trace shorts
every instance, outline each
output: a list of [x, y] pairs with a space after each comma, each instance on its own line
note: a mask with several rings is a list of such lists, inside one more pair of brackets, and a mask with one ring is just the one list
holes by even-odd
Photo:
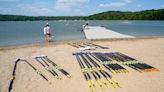
[[44, 34], [50, 36], [52, 35], [49, 33]]

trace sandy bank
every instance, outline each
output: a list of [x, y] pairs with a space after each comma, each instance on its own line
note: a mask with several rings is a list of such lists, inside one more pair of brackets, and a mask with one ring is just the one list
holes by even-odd
[[[62, 76], [63, 80], [57, 80], [45, 71], [44, 74], [45, 74], [49, 77], [48, 78], [52, 80], [52, 84], [50, 85], [39, 76], [26, 64], [22, 62], [18, 63], [16, 74], [16, 78], [13, 87], [12, 92], [88, 92], [89, 88], [81, 72], [81, 70], [76, 59], [72, 54], [72, 53], [77, 51], [78, 49], [68, 45], [64, 43], [54, 44], [54, 43], [38, 45], [29, 45], [17, 47], [3, 48], [0, 51], [0, 92], [7, 92], [9, 84], [9, 80], [12, 72], [11, 72], [14, 64], [14, 60], [17, 58], [21, 57], [25, 58], [36, 67], [40, 69], [42, 69], [42, 67], [36, 62], [31, 58], [31, 56], [38, 55], [46, 55], [52, 60], [56, 63], [61, 66], [70, 73], [73, 77], [74, 78], [70, 79], [67, 78], [59, 72], [58, 73]], [[111, 49], [107, 50], [98, 49], [94, 51], [98, 51], [105, 52], [116, 51], [121, 52], [137, 59], [143, 62], [151, 65], [160, 69], [160, 72], [158, 72], [140, 73], [125, 66], [130, 72], [126, 74], [113, 74], [108, 71], [111, 75], [117, 79], [119, 83], [124, 87], [122, 88], [116, 88], [118, 89], [111, 88], [103, 92], [159, 92], [163, 92], [164, 90], [164, 76], [163, 78], [164, 72], [164, 56], [164, 38], [149, 38], [151, 39], [123, 40], [116, 40], [118, 41], [110, 40], [100, 40], [98, 41], [94, 40], [93, 42], [100, 45], [109, 47]], [[97, 91], [98, 92], [101, 90]]]

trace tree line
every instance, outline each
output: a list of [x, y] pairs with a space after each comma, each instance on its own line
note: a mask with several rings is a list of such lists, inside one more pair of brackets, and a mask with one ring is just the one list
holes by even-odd
[[97, 14], [96, 14], [89, 16], [88, 15], [88, 19], [93, 20], [97, 19], [98, 20], [164, 20], [164, 9], [160, 9], [156, 10], [152, 9], [153, 10], [147, 10], [135, 12], [128, 12], [114, 11], [110, 11]]
[[28, 21], [45, 20], [164, 20], [164, 9], [156, 9], [158, 10], [153, 9], [151, 10], [147, 10], [134, 12], [124, 11], [125, 12], [121, 11], [109, 11], [100, 13], [87, 16], [30, 16], [14, 15], [8, 15], [0, 14], [0, 21]]

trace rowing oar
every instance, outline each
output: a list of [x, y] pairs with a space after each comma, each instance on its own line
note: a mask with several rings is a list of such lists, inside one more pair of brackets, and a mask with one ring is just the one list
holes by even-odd
[[72, 77], [67, 71], [63, 69], [55, 63], [48, 58], [47, 56], [43, 55], [39, 56], [35, 56], [35, 58], [38, 58], [39, 60], [39, 58], [43, 60], [45, 62], [46, 61], [51, 64], [52, 64], [53, 67], [58, 70], [62, 73], [69, 78], [73, 78]]
[[[97, 71], [99, 71], [101, 75], [102, 74], [103, 77], [101, 79], [103, 83], [106, 85], [107, 88], [109, 88], [109, 86], [106, 81], [107, 80], [107, 77], [106, 74], [104, 74], [104, 71], [103, 68], [98, 65], [88, 54], [84, 54], [86, 58], [94, 65], [92, 67], [94, 69], [94, 68], [97, 69]], [[89, 63], [88, 61], [87, 62]], [[105, 77], [103, 78], [103, 77]], [[93, 67], [94, 66], [94, 67]], [[96, 73], [97, 73], [97, 72]]]
[[[111, 77], [105, 70], [102, 66], [100, 66], [95, 60], [92, 59], [91, 57], [92, 57], [91, 53], [88, 54], [85, 54], [86, 56], [89, 60], [104, 77], [107, 80], [111, 83], [112, 86], [115, 88], [116, 88], [116, 85], [121, 88], [121, 86], [118, 84], [118, 82], [114, 81], [115, 79]], [[115, 85], [115, 84], [117, 84]]]
[[10, 83], [8, 92], [10, 92], [12, 88], [15, 78], [15, 73], [17, 66], [17, 65], [20, 60], [21, 59], [17, 59], [15, 62], [13, 70], [12, 75], [10, 79], [11, 80]]
[[43, 57], [33, 56], [34, 59], [38, 62], [51, 74], [57, 79], [61, 79], [61, 78], [48, 64], [41, 58]]
[[131, 66], [133, 66], [134, 69], [139, 70], [146, 72], [155, 71], [159, 71], [159, 69], [153, 67], [147, 64], [137, 62], [139, 61], [135, 59], [126, 55], [119, 52], [115, 52], [111, 54], [117, 58], [120, 58], [120, 60], [123, 64]]
[[52, 83], [50, 82], [49, 81], [39, 70], [38, 70], [31, 64], [25, 59], [21, 58], [18, 58], [15, 62], [13, 70], [11, 79], [8, 92], [10, 92], [12, 88], [15, 78], [15, 74], [17, 67], [17, 65], [19, 61], [23, 61], [27, 63], [28, 65], [34, 69], [36, 73], [40, 75], [43, 79], [47, 81], [47, 83], [48, 81], [50, 85]]
[[87, 71], [87, 70], [81, 60], [77, 54], [76, 57], [76, 58], [80, 66], [82, 72], [87, 82], [91, 92], [93, 92], [94, 87], [96, 89], [98, 88], [96, 87], [94, 82], [91, 78], [91, 77]]
[[[93, 69], [91, 64], [87, 62], [87, 59], [82, 55], [80, 55], [83, 60], [83, 61], [86, 65], [89, 70], [97, 82], [102, 90], [104, 91], [104, 87], [101, 82], [101, 76], [95, 71]], [[106, 84], [106, 83], [105, 82], [105, 84]]]
[[90, 44], [98, 47], [102, 49], [108, 49], [110, 48], [99, 45], [88, 42], [87, 44]]

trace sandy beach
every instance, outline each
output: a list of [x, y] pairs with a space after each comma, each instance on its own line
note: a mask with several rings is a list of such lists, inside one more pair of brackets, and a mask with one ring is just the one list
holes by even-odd
[[[19, 46], [4, 47], [0, 48], [0, 92], [7, 92], [9, 87], [10, 79], [14, 65], [14, 61], [18, 58], [25, 58], [33, 65], [37, 68], [42, 70], [43, 74], [47, 76], [47, 78], [51, 80], [52, 84], [49, 84], [38, 75], [34, 71], [33, 69], [24, 62], [19, 62], [17, 66], [16, 75], [14, 82], [13, 87], [11, 92], [89, 92], [89, 88], [86, 82], [82, 73], [79, 65], [76, 59], [72, 54], [73, 52], [77, 52], [78, 49], [67, 44], [67, 42], [60, 42], [62, 43], [39, 44]], [[120, 52], [135, 58], [140, 61], [149, 64], [161, 70], [159, 72], [155, 71], [151, 72], [140, 73], [128, 67], [124, 66], [126, 68], [131, 72], [127, 73], [122, 73], [118, 74], [112, 73], [108, 71], [119, 83], [124, 88], [110, 88], [105, 90], [104, 92], [164, 92], [164, 41], [164, 37], [157, 37], [151, 38], [139, 38], [115, 40], [96, 40], [90, 41], [96, 44], [108, 47], [111, 49], [96, 49], [91, 52], [111, 52], [115, 51]], [[62, 76], [62, 80], [57, 80], [50, 74], [37, 62], [30, 57], [37, 55], [46, 55], [53, 61], [67, 71], [73, 76], [69, 79], [58, 71], [56, 72]], [[94, 92], [101, 92], [100, 89]]]

